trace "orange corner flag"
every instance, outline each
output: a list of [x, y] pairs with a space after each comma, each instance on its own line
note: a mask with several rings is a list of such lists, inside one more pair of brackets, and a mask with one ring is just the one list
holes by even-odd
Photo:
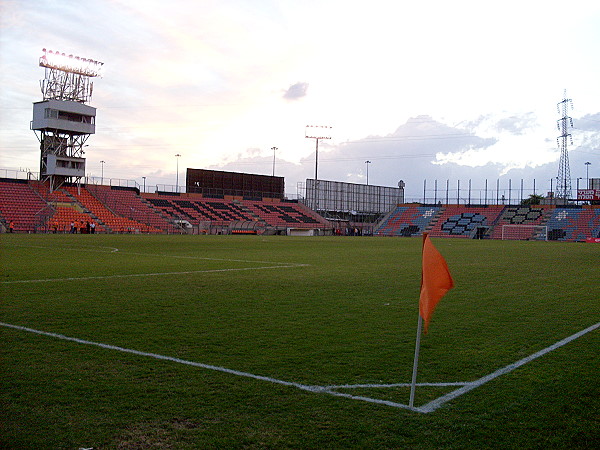
[[422, 275], [419, 305], [420, 316], [424, 321], [426, 334], [427, 332], [429, 321], [437, 304], [446, 293], [454, 287], [454, 283], [445, 260], [432, 243], [427, 233], [423, 233], [422, 261]]

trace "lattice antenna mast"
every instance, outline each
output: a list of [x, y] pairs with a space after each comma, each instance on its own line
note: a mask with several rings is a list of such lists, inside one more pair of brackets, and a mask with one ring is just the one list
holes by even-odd
[[570, 170], [568, 152], [568, 144], [573, 145], [572, 135], [568, 132], [569, 128], [573, 128], [573, 120], [568, 114], [569, 105], [573, 110], [572, 99], [567, 98], [565, 89], [563, 100], [557, 104], [558, 113], [562, 116], [557, 122], [557, 126], [561, 134], [557, 139], [557, 144], [561, 151], [557, 181], [557, 190], [556, 197], [564, 199], [566, 201], [571, 198], [572, 192]]

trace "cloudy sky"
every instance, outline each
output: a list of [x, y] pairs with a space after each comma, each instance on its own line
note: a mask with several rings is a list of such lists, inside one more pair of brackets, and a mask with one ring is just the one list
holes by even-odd
[[577, 178], [585, 177], [587, 161], [590, 177], [600, 177], [600, 3], [596, 1], [483, 1], [319, 0], [85, 0], [0, 0], [0, 169], [39, 169], [39, 143], [29, 127], [33, 102], [42, 100], [39, 85], [45, 71], [37, 65], [43, 47], [105, 62], [103, 77], [95, 79], [91, 105], [97, 108], [96, 131], [86, 150], [88, 175], [100, 176], [102, 159], [105, 177], [146, 181], [148, 185], [175, 185], [177, 164], [182, 182], [187, 167], [273, 174], [273, 146], [277, 148], [274, 174], [285, 177], [286, 192], [295, 197], [298, 183], [315, 176], [315, 140], [305, 138], [306, 125], [330, 125], [332, 138], [319, 143], [319, 178], [365, 184], [368, 165], [369, 184], [395, 187], [400, 179], [406, 181], [408, 198], [422, 196], [424, 179], [428, 186], [473, 182], [474, 187], [524, 181], [527, 190], [535, 178], [538, 191], [546, 191], [558, 172], [557, 107], [565, 89], [573, 102], [573, 141], [570, 162], [573, 189]]

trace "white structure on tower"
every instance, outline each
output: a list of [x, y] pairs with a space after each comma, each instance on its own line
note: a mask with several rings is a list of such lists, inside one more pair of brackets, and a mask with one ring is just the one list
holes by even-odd
[[50, 191], [67, 182], [78, 182], [85, 174], [85, 161], [83, 147], [90, 135], [95, 133], [95, 123], [96, 109], [85, 104], [91, 100], [93, 85], [90, 79], [99, 76], [103, 63], [93, 60], [43, 49], [43, 54], [40, 58], [39, 65], [45, 68], [45, 78], [40, 83], [43, 101], [33, 103], [33, 119], [30, 125], [40, 143], [40, 181], [50, 181]]

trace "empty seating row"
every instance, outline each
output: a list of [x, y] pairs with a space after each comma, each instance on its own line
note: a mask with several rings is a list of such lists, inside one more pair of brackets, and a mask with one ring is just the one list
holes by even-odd
[[527, 227], [523, 227], [524, 232], [529, 233], [528, 238], [535, 240], [537, 231], [534, 226], [542, 226], [547, 219], [549, 214], [551, 214], [555, 207], [554, 205], [537, 205], [533, 206], [509, 206], [505, 207], [497, 221], [491, 234], [491, 238], [496, 239], [502, 239], [503, 225], [526, 225], [530, 226], [527, 232]]
[[[241, 198], [207, 198], [197, 194], [140, 194], [137, 189], [102, 186], [65, 186], [51, 192], [47, 184], [35, 181], [0, 179], [0, 220], [6, 225], [12, 222], [16, 232], [33, 232], [45, 230], [68, 231], [72, 222], [80, 223], [95, 222], [97, 232], [168, 232], [178, 220], [185, 220], [196, 226], [209, 221], [211, 225], [231, 227], [236, 223], [262, 223], [267, 226], [281, 228], [331, 228], [331, 224], [301, 203], [278, 200]], [[433, 236], [454, 237], [485, 237], [501, 239], [505, 230], [511, 233], [516, 229], [528, 239], [541, 239], [540, 225], [549, 232], [543, 236], [551, 240], [576, 241], [600, 237], [600, 206], [566, 207], [550, 205], [517, 206], [423, 205], [411, 204], [397, 206], [374, 230], [374, 235], [389, 236], [415, 236], [427, 231]]]
[[208, 221], [217, 226], [226, 226], [233, 222], [240, 221], [244, 222], [263, 221], [269, 226], [280, 227], [288, 227], [311, 228], [328, 226], [326, 221], [299, 203], [272, 202], [259, 200], [231, 200], [186, 196], [182, 198], [164, 197], [155, 194], [146, 196], [146, 200], [173, 220], [186, 220], [191, 223], [195, 223]]
[[484, 206], [448, 205], [430, 230], [431, 236], [473, 238], [479, 233], [478, 237], [482, 237], [495, 223], [505, 207], [498, 205]]
[[244, 201], [244, 205], [258, 217], [269, 225], [277, 227], [311, 228], [328, 226], [325, 220], [317, 216], [302, 205], [298, 203], [286, 203], [255, 201]]
[[58, 206], [48, 223], [48, 231], [56, 233], [66, 233], [73, 232], [73, 228], [77, 231], [84, 229], [89, 229], [88, 224], [95, 224], [95, 233], [101, 233], [106, 231], [104, 227], [96, 222], [89, 214], [79, 211], [72, 207], [66, 206]]
[[257, 220], [235, 203], [215, 200], [201, 199], [192, 200], [188, 199], [164, 198], [148, 196], [147, 201], [163, 212], [167, 216], [174, 220], [186, 220], [192, 223], [204, 222], [209, 221], [215, 225], [222, 226], [226, 226], [233, 221], [250, 221]]
[[600, 238], [600, 208], [593, 209], [588, 207], [581, 208], [563, 208], [557, 207], [553, 212], [546, 224], [548, 231], [548, 240], [573, 241], [583, 241], [589, 238]]
[[[572, 207], [557, 207], [553, 205], [511, 206], [494, 205], [484, 206], [448, 205], [442, 207], [428, 207], [417, 205], [398, 205], [395, 210], [384, 219], [374, 231], [374, 235], [393, 236], [414, 236], [428, 230], [432, 236], [473, 238], [474, 237], [490, 237], [494, 239], [502, 239], [505, 231], [512, 235], [517, 234], [519, 239], [540, 239], [574, 241], [580, 241], [590, 238], [600, 238], [600, 207], [594, 206]], [[545, 226], [547, 233], [540, 229]]]
[[116, 186], [95, 186], [87, 186], [87, 189], [111, 211], [122, 217], [128, 218], [149, 228], [153, 228], [165, 232], [170, 229], [169, 222], [152, 208], [153, 207], [141, 197], [136, 189], [132, 188], [124, 188]]
[[[107, 186], [83, 185], [79, 186], [67, 185], [51, 192], [47, 184], [39, 182], [17, 183], [13, 180], [6, 184], [11, 187], [1, 191], [7, 192], [6, 199], [0, 202], [0, 219], [15, 221], [18, 216], [23, 218], [23, 223], [15, 224], [15, 230], [20, 231], [33, 227], [35, 214], [30, 210], [23, 208], [23, 198], [32, 198], [36, 200], [35, 211], [46, 210], [45, 215], [35, 219], [48, 229], [61, 230], [70, 229], [70, 221], [95, 221], [107, 232], [141, 231], [146, 232], [164, 232], [171, 229], [172, 223], [178, 220], [186, 220], [193, 224], [208, 222], [216, 226], [227, 226], [235, 222], [252, 222], [263, 221], [267, 226], [312, 228], [329, 226], [327, 221], [300, 203], [278, 201], [219, 199], [191, 195], [162, 196], [158, 194], [141, 195], [134, 189], [117, 189]], [[10, 193], [10, 189], [19, 189], [20, 193], [14, 194]], [[8, 198], [20, 199], [12, 204]]]
[[25, 180], [0, 180], [0, 217], [7, 225], [12, 223], [16, 232], [34, 232], [39, 225], [42, 225], [50, 212], [47, 204], [30, 186]]
[[93, 214], [109, 231], [122, 233], [129, 232], [143, 232], [156, 233], [163, 231], [150, 226], [118, 215], [109, 210], [104, 204], [90, 193], [86, 188], [68, 186], [63, 188], [67, 192], [83, 206]]
[[374, 235], [387, 236], [402, 236], [407, 237], [421, 234], [429, 224], [434, 216], [440, 211], [441, 207], [428, 207], [416, 205], [398, 205], [395, 210], [384, 219], [374, 231]]

